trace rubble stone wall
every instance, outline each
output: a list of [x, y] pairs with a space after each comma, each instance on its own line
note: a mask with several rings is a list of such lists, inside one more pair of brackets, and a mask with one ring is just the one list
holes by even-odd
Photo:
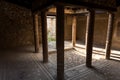
[[1, 37], [0, 42], [0, 47], [1, 49], [4, 48], [24, 46], [33, 45], [34, 41], [33, 32], [33, 24], [31, 10], [21, 7], [11, 3], [3, 2], [5, 1], [0, 1], [0, 39]]

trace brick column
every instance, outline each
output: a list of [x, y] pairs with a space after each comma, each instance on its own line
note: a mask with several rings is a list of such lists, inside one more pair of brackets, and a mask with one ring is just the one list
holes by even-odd
[[114, 18], [114, 14], [113, 13], [109, 13], [108, 27], [107, 33], [106, 44], [106, 59], [110, 59], [111, 48], [112, 42], [113, 30]]
[[87, 67], [91, 67], [92, 65], [92, 51], [93, 43], [94, 29], [95, 13], [96, 12], [92, 9], [89, 9], [89, 12], [87, 18], [87, 22], [86, 35], [86, 65]]
[[39, 43], [40, 45], [39, 40], [39, 36], [38, 23], [38, 14], [34, 13], [32, 13], [33, 17], [33, 25], [34, 37], [35, 50], [35, 53], [38, 53], [39, 51]]
[[76, 41], [76, 25], [77, 21], [76, 20], [76, 16], [74, 14], [73, 18], [72, 27], [72, 43], [73, 47], [75, 47]]
[[48, 48], [47, 35], [47, 18], [46, 11], [42, 11], [41, 14], [41, 18], [42, 32], [42, 41], [43, 55], [43, 62], [48, 62]]
[[59, 4], [56, 5], [57, 11], [56, 9], [57, 13], [56, 19], [57, 17], [56, 21], [57, 19], [56, 23], [57, 21], [56, 26], [56, 32], [57, 36], [56, 34], [56, 40], [57, 54], [57, 80], [64, 80], [64, 6]]

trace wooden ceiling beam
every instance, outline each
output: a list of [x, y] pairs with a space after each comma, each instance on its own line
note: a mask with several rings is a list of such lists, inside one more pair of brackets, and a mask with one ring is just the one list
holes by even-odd
[[[77, 6], [78, 6], [86, 8], [92, 8], [104, 10], [109, 11], [117, 11], [117, 7], [116, 0], [107, 1], [108, 0], [102, 1], [97, 0], [99, 1], [95, 0], [97, 1], [88, 0], [5, 0], [5, 1], [13, 3], [27, 8], [30, 9], [32, 9], [33, 13], [35, 11], [41, 11], [41, 10], [49, 8], [49, 6], [53, 5], [57, 3], [59, 3], [65, 6], [74, 6], [72, 5]], [[105, 3], [106, 2], [106, 5]]]

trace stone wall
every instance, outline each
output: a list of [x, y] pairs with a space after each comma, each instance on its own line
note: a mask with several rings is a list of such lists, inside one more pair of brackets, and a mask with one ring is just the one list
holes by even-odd
[[120, 7], [118, 7], [118, 10], [115, 14], [114, 29], [114, 31], [112, 44], [112, 48], [119, 49], [120, 49], [120, 44], [119, 46], [120, 42], [120, 35], [119, 37], [120, 32], [119, 28], [120, 26], [118, 26], [118, 22], [120, 22]]
[[[95, 16], [95, 20], [94, 35], [94, 45], [101, 46], [105, 47], [106, 41], [107, 32], [108, 22], [108, 14], [106, 13], [102, 14], [96, 14]], [[119, 37], [120, 31], [118, 27], [118, 22], [120, 22], [120, 7], [119, 7], [117, 12], [115, 12], [115, 13], [114, 28], [113, 33], [112, 48], [115, 49], [120, 49], [120, 44], [119, 46], [120, 42], [120, 35]], [[86, 31], [86, 21], [87, 17], [85, 16], [78, 16], [77, 23], [77, 40], [82, 42], [85, 43], [85, 37], [86, 33], [85, 35]]]
[[[34, 44], [33, 27], [32, 19], [32, 15], [30, 10], [16, 5], [14, 4], [9, 3], [2, 1], [0, 1], [0, 49], [5, 48], [19, 47], [24, 46], [32, 45]], [[108, 15], [107, 13], [105, 14], [96, 14], [95, 19], [94, 37], [94, 44], [97, 45], [105, 46], [106, 40], [107, 29], [108, 21]], [[85, 15], [81, 15], [77, 16], [77, 40], [83, 42], [84, 44], [85, 40], [86, 26], [86, 22], [87, 16]], [[114, 28], [113, 41], [112, 47], [115, 48], [119, 49], [120, 48], [119, 43], [120, 45], [120, 35], [119, 37], [117, 33], [120, 33], [117, 26], [118, 22], [120, 22], [120, 8], [118, 8], [118, 11], [116, 13]], [[65, 18], [65, 40], [71, 40], [72, 38], [72, 22], [73, 18], [72, 15], [66, 15]], [[40, 20], [39, 22], [40, 40], [40, 44], [41, 42], [41, 34]], [[40, 19], [40, 16], [39, 17]]]
[[77, 34], [76, 39], [83, 42], [84, 44], [85, 40], [85, 36], [86, 30], [86, 25], [87, 17], [84, 15], [80, 15], [82, 16], [77, 16], [77, 28], [76, 26], [77, 32], [76, 30]]
[[[34, 45], [34, 39], [33, 28], [32, 15], [31, 10], [25, 8], [14, 4], [2, 1], [0, 1], [0, 39], [1, 37], [0, 42], [0, 49], [7, 48], [21, 47], [24, 46], [30, 46]], [[72, 18], [73, 17], [66, 15], [65, 20], [65, 22], [68, 24], [65, 24], [65, 40], [71, 40], [72, 29], [71, 28], [72, 22], [71, 24]], [[39, 33], [40, 37], [40, 43], [42, 42], [41, 39], [41, 31], [40, 16], [39, 17], [39, 29], [40, 35]]]
[[96, 45], [105, 46], [106, 42], [107, 31], [108, 23], [108, 14], [106, 13], [104, 14], [97, 14], [99, 15], [96, 14], [95, 18], [95, 22], [94, 35], [94, 44]]
[[65, 34], [64, 36], [65, 40], [71, 40], [72, 38], [72, 16], [70, 15], [66, 15], [65, 18], [65, 26], [64, 30]]
[[0, 42], [0, 46], [1, 50], [3, 48], [9, 48], [14, 47], [25, 46], [32, 45], [34, 43], [33, 39], [34, 41], [33, 32], [32, 16], [32, 15], [30, 10], [27, 9], [13, 4], [2, 1], [0, 1], [0, 39], [1, 37]]
[[[96, 14], [95, 16], [95, 20], [94, 35], [94, 44], [97, 45], [102, 45], [100, 46], [105, 45], [106, 35], [107, 27], [108, 19], [108, 15], [106, 14]], [[82, 42], [85, 43], [86, 30], [87, 16], [88, 15], [83, 15], [85, 16], [78, 16], [77, 23], [77, 40]]]

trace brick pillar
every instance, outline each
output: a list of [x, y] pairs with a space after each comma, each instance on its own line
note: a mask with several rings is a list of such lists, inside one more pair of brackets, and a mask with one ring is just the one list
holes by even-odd
[[76, 41], [76, 25], [77, 21], [76, 20], [76, 16], [74, 14], [73, 18], [72, 27], [72, 43], [73, 47], [75, 47]]
[[108, 27], [107, 33], [106, 44], [106, 59], [110, 59], [111, 48], [112, 42], [113, 30], [114, 18], [114, 14], [113, 13], [109, 13]]
[[87, 67], [91, 67], [92, 65], [92, 51], [93, 43], [94, 29], [95, 13], [96, 12], [92, 9], [89, 9], [89, 12], [87, 18], [87, 22], [86, 35], [86, 65]]
[[48, 62], [48, 48], [47, 35], [47, 18], [46, 11], [42, 11], [41, 14], [41, 18], [42, 32], [42, 41], [43, 55], [43, 62]]
[[57, 19], [56, 23], [57, 21], [56, 26], [56, 32], [57, 36], [56, 34], [56, 40], [57, 54], [57, 80], [64, 80], [64, 6], [63, 6], [59, 4], [56, 5], [57, 10], [57, 14], [56, 19], [57, 17], [56, 21]]
[[33, 25], [34, 37], [35, 50], [35, 53], [38, 53], [39, 51], [39, 36], [38, 23], [38, 14], [34, 13], [32, 13], [33, 17]]

